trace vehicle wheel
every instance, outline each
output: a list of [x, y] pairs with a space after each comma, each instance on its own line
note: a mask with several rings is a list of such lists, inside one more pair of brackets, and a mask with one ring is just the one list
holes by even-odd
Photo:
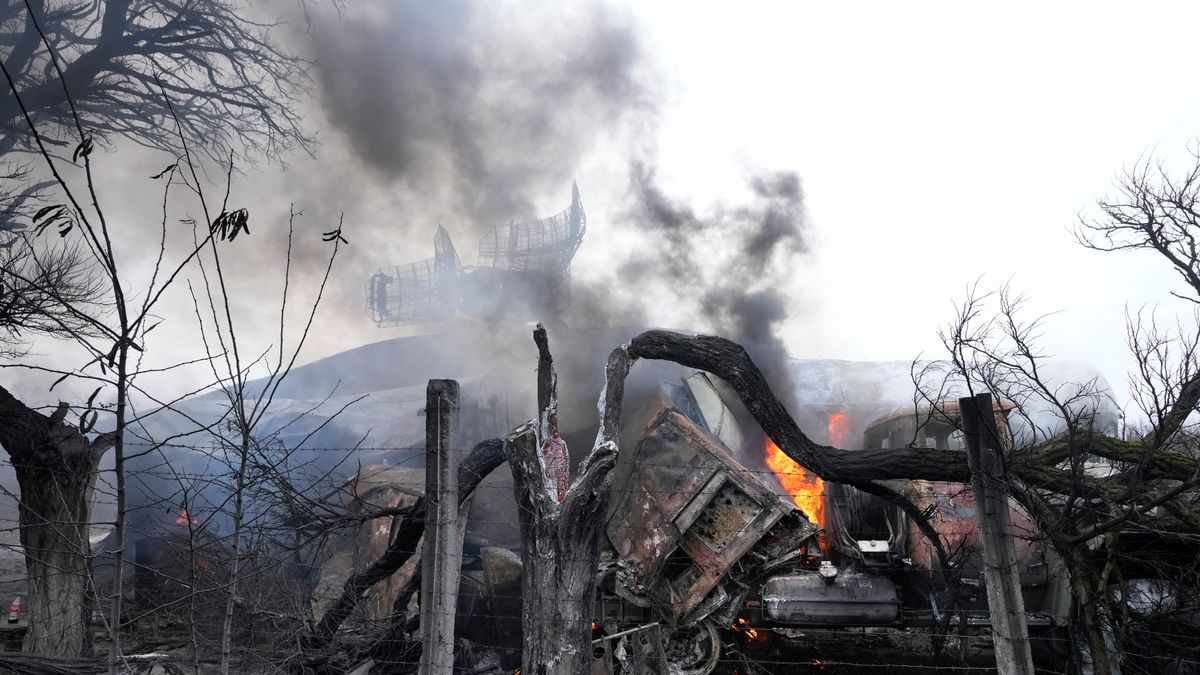
[[672, 632], [662, 631], [663, 649], [672, 673], [683, 675], [709, 675], [715, 671], [720, 657], [721, 645], [719, 634], [716, 627], [707, 621], [695, 626], [676, 630]]

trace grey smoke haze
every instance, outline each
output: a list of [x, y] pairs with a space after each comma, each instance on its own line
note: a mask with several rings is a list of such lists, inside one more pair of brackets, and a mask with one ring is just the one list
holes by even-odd
[[[464, 223], [474, 235], [498, 222], [544, 216], [534, 205], [548, 194], [562, 194], [586, 158], [629, 123], [651, 128], [665, 87], [654, 86], [654, 67], [638, 26], [621, 10], [599, 2], [567, 7], [546, 3], [514, 5], [452, 0], [444, 3], [394, 2], [324, 25], [318, 37], [317, 101], [330, 125], [325, 139], [348, 147], [369, 182], [412, 195], [411, 209], [394, 220], [390, 235], [418, 241], [430, 255], [434, 227], [445, 218], [457, 218], [451, 231], [468, 261], [474, 241], [463, 236]], [[624, 160], [632, 168], [624, 205], [605, 204], [621, 223], [593, 222], [583, 246], [604, 247], [601, 237], [617, 237], [634, 228], [650, 241], [633, 257], [618, 264], [615, 279], [573, 282], [572, 297], [578, 304], [568, 319], [577, 325], [640, 326], [664, 322], [654, 302], [637, 298], [636, 287], [653, 287], [697, 308], [696, 322], [674, 327], [722, 334], [748, 344], [782, 396], [791, 391], [778, 330], [789, 309], [789, 299], [775, 278], [807, 246], [801, 183], [793, 172], [764, 172], [748, 177], [749, 201], [699, 213], [686, 202], [670, 198], [658, 185], [652, 152], [629, 149]], [[524, 369], [530, 350], [528, 331], [518, 330], [510, 341], [495, 334], [480, 349]], [[565, 371], [587, 372], [604, 354], [559, 354]], [[716, 239], [737, 254], [712, 260], [704, 247]], [[589, 379], [577, 394], [584, 410], [594, 405], [594, 383]], [[375, 266], [408, 261], [382, 258], [386, 248], [370, 248]], [[611, 282], [622, 287], [618, 294], [609, 293]], [[592, 193], [582, 184], [586, 205]]]
[[796, 272], [786, 267], [793, 256], [807, 251], [802, 191], [798, 175], [793, 172], [774, 172], [755, 176], [749, 179], [755, 201], [735, 210], [718, 224], [709, 227], [723, 226], [724, 234], [735, 236], [736, 258], [717, 276], [717, 281], [706, 289], [702, 305], [706, 315], [730, 334], [754, 344], [770, 344], [777, 339], [776, 332], [788, 314], [787, 299], [777, 282], [780, 276]]
[[[644, 51], [633, 19], [617, 9], [599, 2], [565, 6], [546, 2], [500, 5], [464, 0], [434, 3], [403, 0], [385, 3], [325, 25], [318, 36], [316, 78], [321, 106], [336, 138], [344, 141], [376, 179], [447, 202], [439, 205], [443, 215], [455, 207], [477, 229], [503, 221], [539, 216], [532, 205], [536, 195], [550, 189], [564, 194], [583, 157], [629, 117], [653, 109], [653, 99], [638, 75]], [[413, 234], [424, 236], [434, 223], [421, 222]]]
[[[274, 309], [281, 277], [288, 202], [300, 210], [292, 273], [315, 278], [329, 253], [318, 234], [333, 229], [344, 211], [350, 246], [343, 249], [319, 313], [317, 331], [300, 361], [397, 335], [374, 327], [363, 315], [366, 278], [377, 268], [430, 256], [436, 225], [446, 224], [468, 265], [480, 230], [499, 222], [544, 216], [546, 203], [565, 206], [571, 178], [600, 150], [614, 156], [617, 167], [632, 166], [627, 194], [596, 194], [583, 182], [584, 203], [616, 217], [594, 219], [583, 247], [609, 249], [633, 229], [651, 242], [615, 269], [621, 297], [634, 297], [617, 308], [606, 285], [588, 286], [580, 279], [573, 293], [582, 309], [599, 307], [598, 313], [575, 312], [577, 325], [659, 325], [724, 334], [738, 340], [778, 346], [774, 332], [790, 306], [774, 279], [782, 260], [804, 249], [801, 184], [793, 173], [766, 173], [749, 178], [750, 201], [702, 213], [658, 187], [653, 154], [612, 141], [631, 127], [644, 128], [645, 144], [653, 147], [657, 109], [666, 95], [641, 29], [627, 11], [598, 0], [573, 4], [391, 0], [348, 4], [339, 17], [328, 4], [311, 32], [278, 35], [312, 56], [313, 97], [306, 104], [320, 142], [315, 159], [297, 158], [290, 171], [260, 178], [255, 169], [235, 179], [229, 205], [250, 208], [251, 236], [228, 248], [247, 290], [247, 330], [273, 336]], [[662, 292], [698, 309], [684, 323], [664, 318], [659, 306], [638, 296], [643, 287]], [[510, 352], [528, 350], [523, 330], [513, 348], [489, 344], [499, 361]], [[165, 165], [156, 157], [133, 176], [144, 184]], [[739, 255], [710, 261], [704, 254], [713, 241]], [[146, 200], [147, 223], [155, 223], [156, 200]], [[299, 315], [308, 296], [296, 294], [291, 302]], [[182, 344], [193, 320], [179, 320]]]
[[[251, 204], [256, 241], [281, 237], [256, 224], [270, 218], [278, 222], [293, 198], [305, 213], [301, 226], [309, 233], [332, 229], [344, 209], [350, 242], [320, 312], [319, 328], [339, 350], [396, 336], [392, 331], [379, 331], [362, 319], [365, 280], [377, 268], [430, 255], [437, 224], [450, 225], [461, 251], [469, 263], [474, 239], [486, 226], [549, 215], [536, 211], [547, 195], [562, 195], [583, 162], [626, 125], [647, 122], [652, 126], [660, 92], [648, 84], [652, 71], [638, 28], [625, 13], [599, 1], [566, 7], [548, 3], [499, 5], [468, 0], [433, 3], [404, 0], [351, 6], [342, 17], [321, 20], [311, 37], [314, 50], [314, 118], [324, 120], [316, 170], [295, 171], [283, 178], [273, 218]], [[750, 198], [745, 204], [698, 211], [660, 188], [649, 156], [623, 158], [633, 168], [623, 208], [610, 208], [622, 223], [594, 222], [584, 245], [598, 246], [600, 237], [619, 237], [626, 226], [639, 230], [650, 241], [641, 253], [617, 266], [623, 296], [649, 287], [697, 308], [698, 313], [673, 328], [715, 332], [747, 344], [773, 384], [776, 393], [788, 401], [792, 393], [784, 351], [776, 333], [790, 306], [775, 277], [806, 246], [801, 183], [794, 173], [763, 173], [749, 178]], [[616, 329], [593, 337], [588, 331], [550, 331], [561, 373], [562, 418], [571, 428], [587, 428], [595, 418], [598, 378], [606, 351], [632, 335]], [[521, 325], [478, 328], [430, 376], [467, 378], [489, 368], [509, 375], [515, 392], [528, 391], [536, 356], [527, 328]], [[649, 300], [624, 304], [588, 303], [603, 310], [587, 318], [611, 325], [661, 324], [659, 308]], [[664, 364], [642, 364], [627, 388], [631, 407], [663, 381], [679, 376]], [[296, 398], [319, 397], [350, 372], [320, 372], [320, 379], [297, 379]], [[278, 247], [255, 247], [242, 252], [260, 256], [262, 264], [243, 265], [244, 275], [267, 278]], [[319, 246], [294, 251], [298, 270], [321, 269], [325, 249]], [[606, 287], [577, 288], [581, 299], [607, 297]], [[396, 363], [363, 361], [353, 365], [370, 373]], [[255, 197], [253, 186], [234, 196], [233, 207]], [[715, 260], [706, 255], [714, 244], [733, 254]], [[587, 451], [586, 444], [572, 444], [575, 456]]]
[[[366, 0], [347, 4], [339, 14], [328, 3], [319, 7], [310, 32], [293, 32], [288, 39], [312, 58], [313, 96], [307, 105], [320, 142], [315, 160], [303, 158], [275, 179], [273, 204], [243, 204], [235, 190], [233, 203], [251, 207], [252, 221], [284, 212], [292, 199], [305, 214], [300, 225], [318, 233], [331, 229], [344, 211], [349, 245], [339, 260], [319, 320], [338, 329], [318, 335], [309, 358], [395, 336], [398, 331], [377, 329], [365, 316], [364, 298], [367, 280], [378, 268], [431, 257], [436, 226], [446, 226], [465, 264], [474, 263], [479, 234], [491, 225], [546, 216], [569, 203], [571, 181], [598, 151], [621, 155], [614, 138], [654, 117], [658, 102], [653, 60], [647, 56], [639, 26], [626, 11], [599, 0], [561, 5], [548, 2], [519, 3], [454, 0], [435, 2]], [[296, 248], [298, 270], [322, 267], [321, 250]], [[283, 244], [275, 245], [248, 269], [266, 269]], [[260, 238], [273, 237], [262, 227], [254, 233]], [[585, 202], [592, 193], [583, 179]], [[304, 27], [303, 16], [291, 22]]]
[[[638, 326], [668, 323], [656, 298], [666, 294], [672, 304], [696, 308], [678, 328], [718, 333], [756, 346], [756, 356], [768, 371], [782, 375], [784, 350], [777, 333], [792, 304], [777, 276], [790, 274], [794, 256], [807, 250], [803, 193], [798, 175], [791, 172], [762, 172], [746, 177], [749, 196], [744, 204], [723, 204], [700, 212], [684, 200], [669, 197], [658, 183], [653, 149], [612, 147], [608, 141], [630, 125], [643, 126], [652, 148], [656, 113], [665, 92], [638, 25], [622, 10], [600, 1], [566, 6], [543, 2], [514, 4], [459, 0], [431, 3], [406, 0], [356, 7], [359, 11], [322, 22], [316, 34], [315, 101], [327, 123], [324, 139], [348, 152], [354, 163], [352, 172], [320, 177], [332, 191], [322, 202], [337, 205], [339, 193], [351, 197], [364, 186], [401, 194], [383, 223], [356, 223], [348, 233], [352, 241], [366, 241], [366, 247], [351, 247], [344, 307], [361, 308], [362, 283], [374, 268], [429, 256], [436, 224], [447, 224], [465, 261], [470, 262], [476, 235], [495, 223], [549, 215], [537, 210], [549, 195], [562, 195], [584, 161], [599, 148], [625, 155], [630, 177], [623, 204], [603, 204], [619, 223], [593, 222], [583, 247], [604, 247], [633, 230], [647, 242], [615, 267], [615, 277], [591, 281], [579, 274], [573, 284], [572, 323]], [[388, 240], [405, 242], [403, 255]], [[364, 225], [372, 225], [373, 232], [354, 235]], [[582, 184], [586, 206], [592, 193]]]

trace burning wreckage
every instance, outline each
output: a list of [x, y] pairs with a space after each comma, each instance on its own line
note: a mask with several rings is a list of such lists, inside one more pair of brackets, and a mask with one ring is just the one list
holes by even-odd
[[[624, 446], [614, 471], [594, 616], [594, 673], [636, 672], [655, 663], [671, 663], [673, 673], [703, 675], [717, 670], [723, 645], [734, 631], [742, 641], [765, 640], [769, 632], [789, 641], [803, 630], [920, 629], [936, 626], [985, 627], [989, 623], [973, 499], [961, 485], [914, 481], [894, 486], [926, 512], [953, 556], [944, 567], [925, 538], [897, 507], [849, 487], [825, 483], [806, 474], [757, 430], [742, 426], [729, 403], [736, 400], [720, 381], [698, 371], [673, 384], [661, 384], [629, 428], [643, 430], [639, 442]], [[458, 599], [456, 635], [477, 645], [492, 648], [518, 662], [520, 649], [521, 561], [515, 549], [468, 535]], [[1064, 626], [1070, 607], [1065, 572], [1051, 551], [1037, 543], [1017, 542], [1027, 619], [1031, 626]], [[920, 430], [926, 443], [949, 449], [961, 444], [952, 407], [920, 418], [910, 409], [885, 415], [867, 427], [864, 441], [872, 447], [893, 447]], [[390, 475], [396, 484], [419, 484], [409, 470], [392, 467], [374, 478], [371, 489], [391, 490], [375, 503], [390, 503], [401, 493], [388, 487]], [[397, 579], [366, 612], [385, 619], [403, 579]], [[387, 546], [387, 529], [372, 528], [376, 541], [365, 548], [380, 549]], [[1018, 508], [1012, 516], [1015, 527], [1034, 527]]]
[[[786, 639], [802, 630], [987, 625], [988, 618], [974, 503], [962, 485], [910, 481], [888, 485], [925, 511], [952, 556], [941, 560], [917, 527], [895, 506], [845, 485], [827, 484], [803, 471], [754, 426], [740, 423], [735, 396], [717, 379], [698, 371], [673, 384], [661, 384], [627, 426], [637, 442], [624, 442], [612, 479], [594, 616], [594, 673], [641, 672], [663, 662], [685, 675], [713, 673], [732, 631], [744, 642], [773, 633]], [[551, 219], [493, 227], [483, 237], [477, 266], [463, 266], [445, 230], [437, 231], [434, 259], [378, 271], [368, 283], [368, 309], [379, 325], [400, 325], [479, 315], [473, 303], [488, 292], [503, 295], [526, 311], [551, 308], [564, 301], [571, 260], [583, 236], [586, 221], [576, 188], [569, 208]], [[455, 635], [495, 653], [509, 669], [519, 660], [522, 568], [515, 533], [497, 520], [505, 505], [485, 502], [476, 508], [489, 514], [485, 535], [467, 525]], [[296, 581], [314, 586], [312, 616], [322, 616], [341, 591], [342, 580], [387, 549], [397, 523], [378, 520], [364, 524], [310, 567], [319, 578]], [[1044, 545], [1018, 540], [1022, 589], [1030, 625], [1059, 626], [1065, 623], [1070, 604], [1062, 565]], [[922, 445], [947, 449], [963, 447], [952, 407], [933, 414], [909, 409], [882, 416], [864, 430], [864, 447], [895, 448], [923, 434]], [[402, 508], [421, 497], [422, 470], [397, 466], [364, 467], [352, 479], [346, 508]], [[387, 619], [416, 569], [414, 559], [373, 591], [358, 611], [365, 619]], [[834, 446], [854, 445], [845, 410], [821, 411]], [[484, 414], [468, 414], [482, 439], [512, 426]], [[510, 487], [474, 498], [512, 500]], [[1022, 511], [1013, 508], [1014, 526], [1034, 528]], [[150, 552], [164, 548], [153, 541], [136, 547]], [[161, 596], [153, 584], [135, 583]]]
[[[734, 630], [755, 638], [769, 631], [948, 625], [987, 625], [988, 617], [974, 501], [962, 485], [911, 481], [890, 486], [922, 509], [952, 555], [943, 561], [918, 528], [898, 507], [848, 486], [827, 484], [803, 471], [756, 428], [743, 428], [728, 402], [737, 400], [720, 381], [698, 371], [677, 385], [662, 384], [632, 428], [645, 429], [640, 441], [623, 449], [614, 473], [595, 615], [596, 672], [629, 671], [631, 662], [671, 663], [673, 672], [696, 675], [713, 672], [720, 658], [722, 631]], [[554, 312], [566, 300], [570, 263], [583, 238], [587, 222], [576, 186], [569, 208], [551, 218], [491, 227], [481, 240], [477, 265], [464, 267], [445, 229], [438, 228], [433, 259], [379, 270], [368, 283], [367, 311], [380, 326], [408, 325], [464, 316], [487, 320], [500, 312]], [[519, 650], [521, 557], [507, 546], [473, 544], [469, 535], [459, 597], [457, 634], [475, 643], [503, 650]], [[1070, 606], [1065, 571], [1051, 550], [1023, 539], [1018, 542], [1022, 588], [1030, 625], [1064, 625]], [[934, 413], [906, 409], [881, 417], [865, 429], [865, 447], [897, 447], [922, 433], [927, 447], [963, 448], [953, 408]], [[838, 446], [851, 440], [845, 411], [828, 415], [830, 438]], [[1013, 525], [1033, 531], [1031, 520], [1013, 503]], [[379, 531], [368, 549], [386, 548], [386, 532]], [[375, 613], [386, 617], [386, 600]]]
[[[719, 381], [699, 372], [685, 378], [681, 386], [663, 385], [648, 409], [645, 436], [619, 460], [606, 529], [611, 549], [603, 555], [601, 594], [596, 611], [599, 628], [610, 637], [656, 623], [664, 627], [660, 657], [687, 674], [711, 673], [719, 660], [721, 630], [735, 630], [755, 639], [772, 630], [784, 635], [797, 629], [932, 626], [952, 617], [960, 624], [986, 626], [988, 617], [974, 502], [961, 485], [913, 481], [895, 486], [926, 512], [953, 556], [944, 569], [927, 540], [897, 507], [848, 486], [827, 484], [803, 471], [757, 431], [744, 430], [727, 401], [735, 400]], [[1049, 548], [1023, 540], [1018, 550], [1023, 594], [1030, 626], [1065, 625], [1070, 606], [1065, 570]], [[920, 418], [911, 408], [881, 417], [866, 428], [866, 443], [885, 448], [920, 429], [929, 443], [945, 448], [962, 447], [953, 408]], [[738, 458], [762, 456], [770, 471], [748, 469]], [[1014, 526], [1033, 529], [1029, 518], [1013, 505]], [[629, 648], [605, 642], [596, 659], [609, 661], [614, 650]]]
[[[665, 662], [673, 674], [702, 675], [716, 671], [726, 645], [802, 644], [819, 632], [848, 635], [943, 632], [950, 627], [986, 631], [989, 620], [974, 499], [964, 485], [913, 480], [884, 482], [923, 512], [949, 555], [937, 553], [917, 524], [896, 506], [846, 485], [827, 483], [806, 473], [745, 418], [737, 397], [722, 381], [698, 371], [666, 384], [682, 372], [641, 370], [651, 379], [638, 387], [610, 486], [593, 616], [593, 674], [657, 672]], [[463, 266], [443, 229], [438, 231], [434, 259], [379, 272], [369, 283], [368, 306], [381, 326], [480, 316], [471, 304], [485, 289], [504, 295], [522, 311], [541, 311], [565, 300], [570, 263], [583, 234], [585, 218], [577, 189], [569, 208], [551, 219], [491, 228], [483, 239], [478, 266]], [[266, 555], [260, 583], [242, 590], [234, 609], [289, 627], [326, 616], [352, 580], [389, 550], [406, 511], [423, 497], [424, 473], [416, 456], [380, 457], [386, 464], [361, 467], [330, 499], [341, 497], [347, 518], [382, 509], [401, 515], [363, 518], [314, 552], [290, 547], [282, 564]], [[455, 631], [473, 653], [510, 671], [521, 660], [522, 564], [512, 479], [497, 469], [488, 490], [478, 490], [465, 532]], [[222, 587], [232, 553], [220, 534], [209, 532], [184, 508], [159, 527], [131, 525], [132, 615], [136, 621], [195, 621], [198, 614], [217, 627], [228, 614]], [[945, 450], [963, 449], [955, 405], [946, 403], [931, 409], [902, 408], [880, 416], [898, 396], [880, 384], [890, 376], [876, 364], [869, 365], [878, 382], [824, 364], [793, 379], [802, 400], [796, 419], [816, 431], [825, 426], [830, 446], [885, 449], [911, 444]], [[395, 422], [383, 451], [417, 451], [407, 427], [420, 420], [413, 371], [440, 371], [448, 362], [437, 349], [461, 359], [463, 343], [439, 334], [369, 345], [369, 373], [358, 386], [382, 381], [390, 388], [364, 420], [386, 415]], [[1027, 623], [1032, 628], [1053, 630], [1067, 624], [1072, 601], [1064, 565], [1039, 536], [1014, 538]], [[513, 427], [511, 380], [484, 375], [463, 381], [471, 393], [460, 404], [463, 439], [495, 439]], [[416, 556], [385, 576], [342, 616], [411, 630]], [[569, 332], [577, 354], [592, 354], [618, 337], [592, 330]], [[346, 354], [310, 374], [313, 381], [361, 368], [362, 354]], [[1037, 534], [1027, 514], [1010, 501], [1013, 529]], [[106, 547], [108, 540], [95, 547], [97, 586], [105, 586]], [[563, 432], [573, 448], [586, 448], [592, 427]], [[280, 632], [271, 625], [247, 619], [258, 639], [271, 640]], [[847, 392], [822, 389], [828, 382], [849, 383]], [[996, 408], [997, 423], [1005, 422], [1008, 408]], [[850, 419], [876, 421], [852, 428]], [[175, 572], [190, 567], [190, 582]]]

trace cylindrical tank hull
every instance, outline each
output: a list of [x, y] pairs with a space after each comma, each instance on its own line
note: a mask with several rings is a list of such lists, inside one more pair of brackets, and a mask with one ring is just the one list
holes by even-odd
[[899, 619], [900, 602], [896, 586], [889, 580], [881, 576], [843, 570], [835, 579], [828, 580], [815, 573], [778, 575], [770, 578], [763, 586], [761, 596], [764, 613], [768, 619], [778, 624], [820, 626], [858, 626], [895, 624]]

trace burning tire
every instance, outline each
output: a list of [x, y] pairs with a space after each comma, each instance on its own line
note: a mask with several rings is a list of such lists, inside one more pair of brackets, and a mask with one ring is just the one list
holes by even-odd
[[681, 628], [672, 632], [662, 634], [663, 650], [672, 673], [683, 675], [709, 675], [714, 672], [719, 662], [721, 647], [719, 634], [715, 626], [707, 621], [689, 628]]

